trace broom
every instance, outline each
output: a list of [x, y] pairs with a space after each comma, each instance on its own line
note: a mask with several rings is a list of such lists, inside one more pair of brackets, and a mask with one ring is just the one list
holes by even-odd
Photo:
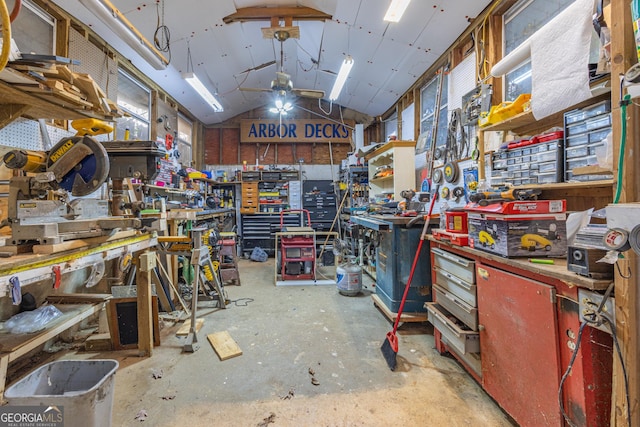
[[394, 325], [393, 330], [386, 334], [386, 338], [381, 347], [382, 353], [391, 371], [394, 371], [397, 365], [398, 339], [396, 334], [408, 293], [411, 284], [421, 251], [429, 226], [435, 201], [438, 195], [438, 188], [436, 188], [435, 193], [432, 197], [420, 238], [407, 283], [406, 284]]

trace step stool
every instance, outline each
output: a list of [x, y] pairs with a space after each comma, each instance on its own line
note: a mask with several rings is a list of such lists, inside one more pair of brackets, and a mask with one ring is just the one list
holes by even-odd
[[221, 280], [225, 283], [230, 281], [234, 284], [241, 285], [236, 253], [236, 232], [220, 232], [220, 269]]

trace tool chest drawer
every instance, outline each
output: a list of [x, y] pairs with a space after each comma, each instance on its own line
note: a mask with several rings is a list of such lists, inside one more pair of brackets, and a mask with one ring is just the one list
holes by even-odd
[[437, 248], [432, 248], [431, 252], [434, 256], [434, 266], [443, 271], [454, 275], [459, 279], [466, 282], [471, 285], [475, 283], [475, 262], [471, 260], [467, 259]]
[[440, 286], [440, 288], [456, 296], [469, 305], [475, 307], [477, 303], [476, 292], [476, 286], [460, 279], [456, 276], [438, 267], [434, 267], [435, 277], [435, 283]]
[[449, 344], [452, 347], [461, 354], [474, 353], [480, 353], [480, 348], [479, 333], [471, 330], [440, 305], [437, 303], [425, 303], [429, 322], [439, 331]]
[[243, 182], [241, 186], [241, 204], [240, 213], [254, 213], [258, 211], [259, 195], [257, 182]]
[[435, 301], [467, 326], [474, 331], [478, 331], [478, 313], [477, 308], [471, 306], [458, 297], [435, 284], [433, 287], [435, 295]]

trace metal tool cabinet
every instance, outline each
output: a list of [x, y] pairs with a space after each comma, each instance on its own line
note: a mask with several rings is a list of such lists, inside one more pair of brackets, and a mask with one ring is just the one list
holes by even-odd
[[[463, 354], [458, 346], [451, 343], [451, 333], [445, 325], [435, 324], [434, 336], [437, 350], [442, 353], [448, 352], [456, 358], [496, 401], [520, 426], [564, 425], [557, 397], [560, 381], [569, 364], [580, 326], [578, 303], [578, 289], [604, 290], [610, 282], [584, 278], [566, 270], [566, 260], [556, 260], [554, 265], [529, 264], [526, 259], [509, 259], [463, 247], [457, 247], [441, 242], [431, 241], [431, 251], [434, 257], [438, 251], [447, 253], [449, 257], [464, 259], [475, 264], [475, 277], [480, 353]], [[581, 345], [571, 372], [563, 387], [563, 405], [573, 423], [580, 426], [608, 426], [611, 406], [612, 340], [608, 333], [586, 326], [582, 337]], [[436, 303], [445, 302], [439, 285], [443, 280], [439, 262], [434, 259], [432, 271]], [[460, 302], [468, 303], [471, 295], [468, 286], [466, 294], [457, 292]], [[469, 354], [478, 356], [476, 365]], [[471, 330], [467, 323], [460, 321]]]

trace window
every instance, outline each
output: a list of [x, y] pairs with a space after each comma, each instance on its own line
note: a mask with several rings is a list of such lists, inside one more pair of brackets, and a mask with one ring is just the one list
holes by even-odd
[[436, 146], [442, 146], [446, 145], [448, 132], [448, 70], [443, 70], [442, 77], [442, 82], [440, 96], [438, 119], [436, 126]]
[[[21, 52], [27, 53], [46, 54], [55, 54], [55, 19], [29, 0], [23, 0], [20, 12], [17, 18], [11, 25], [12, 36]], [[6, 5], [10, 13], [14, 9], [15, 0], [9, 0]]]
[[398, 122], [397, 113], [394, 113], [391, 117], [384, 121], [384, 127], [386, 139], [386, 141], [390, 141], [390, 137], [394, 136], [397, 137], [398, 135]]
[[193, 125], [187, 118], [179, 114], [178, 117], [178, 134], [176, 143], [176, 147], [179, 153], [179, 162], [184, 166], [192, 166], [192, 147]]
[[422, 137], [419, 138], [420, 144], [416, 146], [416, 152], [420, 153], [428, 150], [433, 141], [433, 136], [435, 131], [437, 145], [442, 145], [446, 144], [447, 132], [448, 101], [447, 97], [448, 89], [448, 78], [446, 73], [443, 68], [442, 71], [428, 83], [421, 91], [421, 111], [420, 132]]
[[[520, 0], [506, 12], [503, 18], [504, 44], [503, 55], [507, 55], [569, 5], [574, 0]], [[505, 76], [505, 101], [514, 101], [518, 95], [525, 93], [531, 93], [531, 67], [530, 60], [528, 60]]]
[[150, 120], [151, 98], [151, 91], [123, 70], [119, 68], [118, 73], [118, 91], [117, 104], [131, 116], [117, 119], [116, 139], [124, 139], [126, 129], [130, 130], [130, 139], [147, 140], [150, 138]]
[[420, 128], [421, 138], [419, 138], [419, 145], [416, 146], [416, 152], [419, 153], [426, 151], [430, 147], [432, 140], [432, 134], [435, 122], [435, 115], [438, 87], [438, 78], [436, 77], [429, 82], [421, 91], [421, 117]]

